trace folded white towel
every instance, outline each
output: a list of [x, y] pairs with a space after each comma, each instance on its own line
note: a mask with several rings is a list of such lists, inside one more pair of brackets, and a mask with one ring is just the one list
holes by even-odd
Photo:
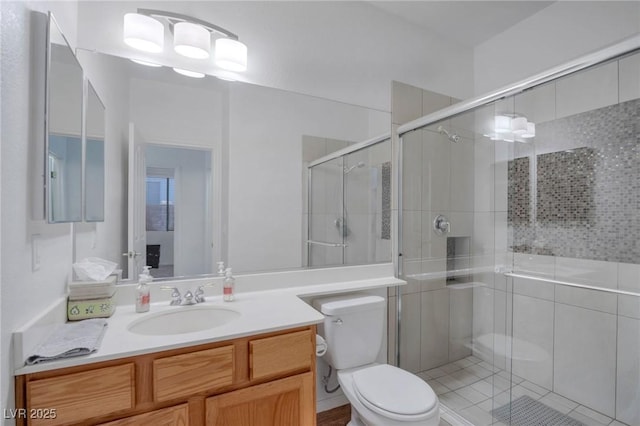
[[27, 358], [26, 363], [28, 365], [36, 364], [41, 362], [89, 354], [98, 349], [107, 326], [107, 320], [98, 318], [63, 324], [59, 325], [52, 334], [35, 349], [33, 354]]

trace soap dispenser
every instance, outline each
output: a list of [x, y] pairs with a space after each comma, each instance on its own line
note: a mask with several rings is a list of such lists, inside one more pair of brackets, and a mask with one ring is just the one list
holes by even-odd
[[219, 261], [218, 263], [217, 261], [218, 272], [217, 270], [218, 276], [224, 277], [226, 275], [226, 271], [224, 265], [224, 261]]
[[231, 268], [227, 268], [225, 273], [225, 277], [223, 285], [223, 299], [226, 303], [234, 300], [234, 294], [235, 280], [232, 275], [232, 271]]
[[138, 285], [136, 289], [136, 312], [141, 313], [149, 311], [150, 307], [150, 289], [149, 284], [153, 279], [149, 271], [151, 267], [146, 265], [143, 269], [143, 273], [139, 274], [139, 281]]

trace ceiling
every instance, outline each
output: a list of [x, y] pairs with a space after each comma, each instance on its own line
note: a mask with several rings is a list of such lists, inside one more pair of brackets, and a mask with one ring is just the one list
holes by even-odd
[[374, 1], [370, 2], [372, 6], [403, 19], [426, 30], [465, 46], [473, 48], [554, 3], [553, 1], [456, 1]]

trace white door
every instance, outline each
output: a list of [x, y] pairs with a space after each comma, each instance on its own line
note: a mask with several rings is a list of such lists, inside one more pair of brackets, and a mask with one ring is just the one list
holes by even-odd
[[142, 267], [146, 265], [146, 188], [145, 184], [146, 170], [144, 150], [145, 145], [139, 133], [135, 128], [134, 123], [129, 123], [129, 149], [128, 172], [128, 252], [123, 254], [128, 260], [128, 279], [137, 280], [138, 276], [142, 271]]

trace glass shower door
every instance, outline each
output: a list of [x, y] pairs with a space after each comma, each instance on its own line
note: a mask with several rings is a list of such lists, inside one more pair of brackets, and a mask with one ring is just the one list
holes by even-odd
[[309, 213], [307, 249], [308, 253], [308, 266], [313, 267], [342, 265], [344, 261], [345, 236], [349, 233], [345, 219], [344, 204], [344, 157], [340, 157], [315, 166], [309, 170]]

